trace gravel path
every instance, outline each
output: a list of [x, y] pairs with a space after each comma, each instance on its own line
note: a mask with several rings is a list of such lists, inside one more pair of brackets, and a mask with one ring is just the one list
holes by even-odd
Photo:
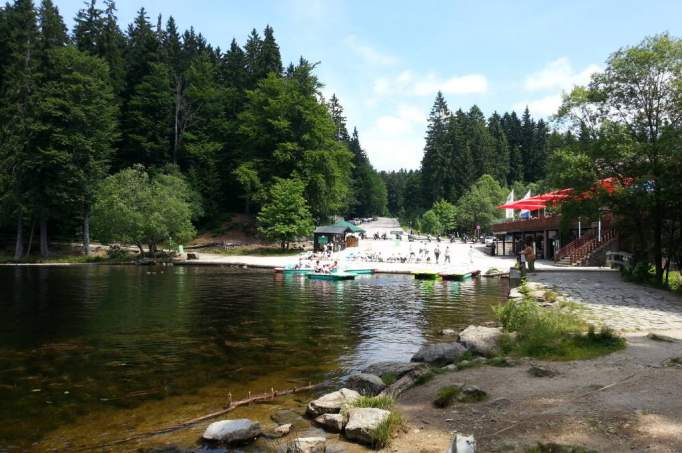
[[630, 332], [646, 330], [682, 329], [682, 298], [670, 292], [625, 282], [617, 272], [588, 272], [572, 271], [570, 272], [541, 272], [531, 275], [530, 280], [554, 287], [558, 293], [587, 306], [593, 319], [622, 332]]

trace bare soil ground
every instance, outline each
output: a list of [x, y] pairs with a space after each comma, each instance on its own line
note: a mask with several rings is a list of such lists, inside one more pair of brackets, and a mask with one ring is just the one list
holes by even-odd
[[[522, 360], [519, 365], [509, 368], [484, 367], [439, 375], [428, 384], [411, 389], [401, 398], [397, 407], [407, 420], [406, 427], [387, 450], [396, 452], [441, 453], [447, 450], [453, 431], [475, 435], [478, 446], [477, 452], [522, 452], [540, 442], [581, 446], [601, 452], [682, 452], [682, 368], [665, 366], [666, 359], [682, 356], [682, 341], [670, 343], [651, 340], [642, 334], [628, 337], [628, 347], [620, 352], [594, 360], [569, 362], [531, 362], [560, 371], [554, 378], [529, 376], [530, 360]], [[447, 409], [437, 409], [431, 404], [440, 387], [459, 382], [476, 385], [487, 392], [490, 398], [480, 403], [455, 403]], [[681, 330], [664, 332], [682, 340]]]

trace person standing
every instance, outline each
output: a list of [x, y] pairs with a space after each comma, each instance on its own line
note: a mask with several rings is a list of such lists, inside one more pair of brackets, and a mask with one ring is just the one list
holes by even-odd
[[450, 251], [449, 246], [446, 246], [444, 256], [444, 264], [447, 263], [451, 263], [450, 256]]
[[528, 238], [526, 242], [526, 246], [523, 251], [522, 255], [525, 259], [528, 265], [528, 272], [535, 272], [534, 263], [536, 258], [535, 253], [533, 247], [533, 242], [531, 238]]
[[434, 252], [436, 264], [439, 264], [439, 257], [441, 252], [439, 247], [440, 246], [436, 245]]
[[469, 263], [472, 264], [473, 264], [473, 245], [470, 245], [469, 251], [468, 253], [469, 259]]

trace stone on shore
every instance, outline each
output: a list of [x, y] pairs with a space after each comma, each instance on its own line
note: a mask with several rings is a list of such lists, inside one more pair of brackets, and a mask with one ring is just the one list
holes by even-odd
[[511, 289], [508, 296], [509, 299], [515, 299], [513, 300], [519, 299], [523, 299], [524, 296], [520, 291], [518, 287]]
[[375, 375], [366, 373], [357, 373], [350, 376], [347, 380], [345, 385], [348, 388], [356, 391], [363, 395], [370, 396], [375, 396], [381, 392], [386, 386], [381, 378]]
[[374, 435], [375, 430], [390, 417], [390, 412], [386, 410], [374, 408], [355, 408], [349, 410], [349, 417], [345, 429], [345, 437], [352, 441], [367, 445], [372, 446], [375, 440]]
[[423, 346], [411, 359], [412, 362], [421, 362], [443, 364], [454, 363], [458, 361], [467, 350], [462, 344], [455, 342], [453, 343], [439, 343]]
[[447, 328], [446, 329], [442, 329], [440, 332], [440, 335], [445, 336], [457, 336], [457, 331], [453, 329]]
[[316, 418], [315, 417], [315, 422], [321, 426], [327, 431], [337, 433], [343, 431], [346, 424], [346, 417], [342, 414], [323, 414]]
[[362, 373], [372, 374], [383, 378], [383, 376], [389, 374], [393, 376], [396, 380], [399, 379], [406, 374], [416, 369], [424, 366], [424, 364], [404, 362], [393, 362], [388, 361], [384, 362], [380, 362], [370, 365]]
[[361, 396], [358, 392], [347, 388], [343, 388], [338, 391], [326, 394], [319, 398], [310, 402], [307, 407], [307, 413], [313, 417], [317, 417], [323, 414], [334, 414], [339, 413], [344, 406], [353, 402]]
[[471, 351], [477, 354], [489, 357], [497, 354], [500, 352], [499, 341], [503, 333], [501, 328], [495, 327], [472, 326], [472, 325], [460, 332], [460, 342], [466, 346]]
[[476, 402], [481, 401], [487, 398], [487, 393], [478, 387], [474, 385], [464, 385], [456, 399], [460, 402]]
[[308, 437], [304, 438], [298, 438], [294, 440], [293, 444], [287, 448], [287, 453], [325, 453], [326, 449], [326, 439], [323, 437]]
[[553, 369], [546, 367], [536, 365], [532, 365], [528, 370], [528, 372], [531, 376], [538, 377], [554, 377], [560, 374], [559, 372]]
[[202, 439], [227, 443], [237, 443], [251, 440], [259, 436], [262, 431], [259, 423], [248, 419], [235, 419], [233, 420], [224, 420], [212, 423], [208, 426], [203, 435]]

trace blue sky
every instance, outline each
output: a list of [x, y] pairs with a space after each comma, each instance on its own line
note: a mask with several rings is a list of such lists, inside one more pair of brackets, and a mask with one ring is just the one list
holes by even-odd
[[[165, 19], [172, 14], [182, 29], [194, 25], [212, 44], [225, 49], [234, 36], [242, 45], [252, 27], [262, 31], [266, 24], [272, 25], [286, 64], [302, 55], [312, 62], [321, 61], [317, 73], [325, 85], [324, 94], [336, 93], [346, 111], [349, 127], [357, 126], [362, 144], [377, 169], [418, 168], [422, 156], [426, 119], [437, 90], [442, 89], [450, 107], [468, 109], [474, 102], [488, 115], [493, 111], [522, 110], [527, 105], [535, 116], [546, 116], [554, 113], [562, 91], [585, 82], [593, 71], [599, 70], [610, 53], [624, 46], [637, 44], [647, 35], [668, 31], [674, 35], [681, 35], [682, 2], [655, 0], [489, 1], [400, 1], [272, 0], [268, 1], [170, 0], [118, 0], [119, 18], [124, 30], [141, 5], [145, 7], [154, 21], [160, 12]], [[55, 0], [68, 25], [82, 4], [82, 0]]]

